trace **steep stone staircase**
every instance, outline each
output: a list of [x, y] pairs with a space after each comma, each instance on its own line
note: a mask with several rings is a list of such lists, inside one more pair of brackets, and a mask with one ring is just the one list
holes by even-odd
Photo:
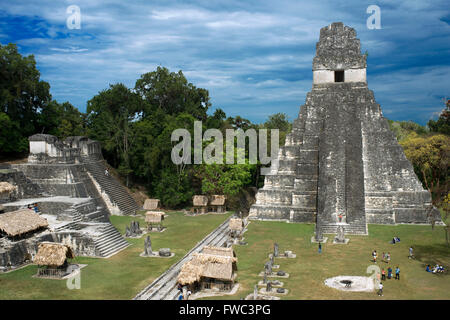
[[106, 224], [100, 228], [102, 234], [94, 239], [95, 248], [97, 253], [102, 257], [108, 257], [129, 246], [129, 244], [122, 236], [114, 226], [110, 224]]
[[[111, 256], [125, 248], [129, 246], [129, 244], [112, 224], [108, 223], [97, 223], [96, 234], [92, 236], [94, 244], [96, 256], [106, 258]], [[61, 226], [54, 229], [54, 232], [65, 233], [71, 233], [72, 238], [78, 238], [82, 239], [84, 237], [82, 231], [86, 228], [86, 224], [81, 221], [74, 221]], [[90, 227], [95, 226], [91, 222], [89, 225]]]
[[109, 197], [113, 204], [117, 205], [121, 212], [126, 215], [130, 215], [134, 214], [140, 208], [135, 201], [127, 191], [123, 187], [117, 180], [110, 175], [106, 176], [105, 171], [106, 168], [102, 161], [93, 160], [87, 157], [83, 157], [83, 161], [89, 173], [93, 176], [96, 181]]
[[[367, 225], [365, 222], [361, 221], [361, 219], [356, 219], [350, 224], [345, 224], [344, 226], [344, 230], [345, 234], [366, 235], [368, 234]], [[336, 234], [337, 230], [338, 224], [326, 224], [322, 226], [322, 230], [323, 234]]]

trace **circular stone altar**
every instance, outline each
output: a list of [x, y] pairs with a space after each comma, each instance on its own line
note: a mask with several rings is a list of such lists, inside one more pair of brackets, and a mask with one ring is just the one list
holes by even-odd
[[325, 285], [342, 291], [361, 292], [372, 292], [375, 288], [373, 279], [369, 277], [357, 276], [336, 276], [338, 277], [329, 278], [324, 281]]

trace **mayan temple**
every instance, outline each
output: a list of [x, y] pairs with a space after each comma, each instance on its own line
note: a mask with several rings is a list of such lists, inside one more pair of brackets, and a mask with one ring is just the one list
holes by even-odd
[[277, 161], [272, 163], [271, 174], [265, 177], [264, 187], [258, 190], [255, 203], [250, 210], [249, 218], [253, 219], [316, 223], [323, 233], [336, 233], [337, 225], [343, 225], [347, 234], [367, 234], [367, 224], [427, 223], [433, 209], [430, 193], [424, 189], [389, 126], [366, 81], [366, 56], [360, 53], [360, 42], [354, 29], [339, 23], [334, 23], [320, 30], [320, 39], [316, 46], [316, 55], [313, 60], [313, 89], [307, 94], [305, 103], [301, 108], [298, 118], [294, 120], [292, 132], [286, 138], [285, 146], [280, 148]]

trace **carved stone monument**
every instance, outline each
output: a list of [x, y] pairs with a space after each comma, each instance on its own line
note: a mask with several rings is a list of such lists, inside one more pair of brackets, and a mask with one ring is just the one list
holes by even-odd
[[139, 222], [137, 221], [133, 221], [130, 223], [130, 227], [127, 226], [125, 236], [128, 237], [138, 237], [142, 235], [142, 231], [140, 228]]
[[345, 230], [343, 225], [339, 225], [337, 229], [337, 233], [335, 238], [333, 242], [335, 244], [347, 244], [349, 241], [349, 239], [346, 239], [345, 236]]
[[150, 236], [147, 236], [145, 241], [144, 244], [144, 252], [146, 256], [148, 256], [153, 255], [151, 241]]
[[279, 253], [279, 248], [277, 243], [275, 243], [274, 246], [274, 257], [278, 257]]

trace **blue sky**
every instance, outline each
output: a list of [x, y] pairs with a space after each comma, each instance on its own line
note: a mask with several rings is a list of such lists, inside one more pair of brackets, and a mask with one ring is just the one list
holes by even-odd
[[[240, 115], [256, 123], [265, 121], [270, 114], [281, 112], [287, 113], [291, 121], [298, 116], [299, 109], [312, 85], [312, 61], [321, 28], [333, 22], [340, 21], [356, 29], [363, 53], [368, 50], [368, 83], [386, 117], [396, 120], [411, 120], [424, 124], [431, 118], [436, 118], [444, 106], [442, 99], [450, 96], [450, 7], [447, 0], [327, 1], [237, 1], [233, 0], [163, 1], [32, 0], [26, 1], [12, 1], [0, 0], [0, 44], [17, 43], [22, 54], [34, 54], [43, 80], [50, 82], [52, 96], [60, 102], [69, 101], [83, 112], [86, 108], [86, 102], [110, 84], [121, 82], [132, 88], [141, 74], [155, 70], [158, 64], [176, 72], [181, 69], [189, 81], [195, 85], [209, 90], [213, 106], [211, 112], [216, 108], [221, 108], [230, 116]], [[365, 12], [370, 4], [381, 8], [381, 29], [370, 30], [365, 23], [370, 15]], [[65, 10], [71, 5], [77, 5], [81, 11], [81, 30], [67, 28], [66, 21], [70, 15]]]

